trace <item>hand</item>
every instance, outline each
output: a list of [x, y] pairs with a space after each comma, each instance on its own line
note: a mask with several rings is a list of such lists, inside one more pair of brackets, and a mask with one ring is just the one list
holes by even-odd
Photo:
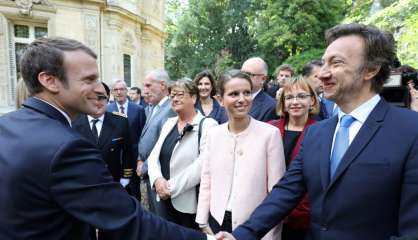
[[276, 99], [279, 100], [281, 96], [281, 95], [283, 92], [283, 87], [279, 88], [276, 92]]
[[130, 180], [125, 178], [121, 178], [120, 181], [120, 183], [124, 188], [129, 184]]
[[199, 229], [204, 233], [208, 235], [214, 235], [214, 234], [210, 227], [208, 226], [206, 226]]
[[219, 240], [236, 240], [233, 235], [227, 232], [220, 231], [222, 232], [218, 232], [215, 236], [216, 239]]
[[160, 177], [156, 179], [154, 183], [154, 186], [159, 197], [163, 200], [164, 200], [168, 199], [171, 195], [169, 188], [169, 184], [167, 180], [162, 177]]
[[144, 163], [142, 160], [138, 159], [137, 161], [137, 165], [136, 172], [139, 177], [141, 176], [142, 172], [142, 167]]

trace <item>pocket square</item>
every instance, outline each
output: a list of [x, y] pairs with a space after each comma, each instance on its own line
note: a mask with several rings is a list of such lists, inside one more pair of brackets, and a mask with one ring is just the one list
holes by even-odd
[[118, 137], [120, 138], [115, 138], [111, 140], [113, 142], [123, 140], [123, 137]]

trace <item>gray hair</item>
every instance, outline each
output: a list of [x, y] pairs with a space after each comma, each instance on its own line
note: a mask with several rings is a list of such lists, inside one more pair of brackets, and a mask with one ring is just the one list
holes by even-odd
[[147, 75], [152, 75], [153, 79], [159, 81], [163, 82], [168, 86], [170, 85], [171, 81], [169, 76], [166, 70], [162, 69], [156, 69], [158, 70], [153, 70]]
[[260, 57], [252, 57], [248, 59], [244, 62], [250, 61], [260, 63], [262, 68], [265, 75], [268, 75], [268, 66], [266, 62]]
[[120, 79], [115, 79], [112, 84], [111, 87], [113, 89], [115, 85], [119, 83], [123, 84], [126, 89], [127, 89], [127, 85], [125, 81]]

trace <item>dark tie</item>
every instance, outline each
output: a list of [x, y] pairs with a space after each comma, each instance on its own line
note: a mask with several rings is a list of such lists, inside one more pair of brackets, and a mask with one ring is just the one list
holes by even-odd
[[332, 179], [340, 162], [346, 151], [349, 146], [349, 128], [351, 124], [355, 121], [355, 118], [350, 115], [345, 115], [341, 117], [340, 121], [340, 125], [336, 134], [335, 138], [334, 145], [331, 156], [330, 169], [330, 175], [331, 179]]
[[98, 131], [96, 125], [96, 123], [100, 120], [98, 119], [94, 119], [90, 121], [92, 121], [92, 132], [93, 136], [95, 139], [96, 143], [98, 142], [99, 136]]
[[120, 106], [120, 112], [124, 114], [125, 114], [124, 109], [124, 107], [122, 106]]

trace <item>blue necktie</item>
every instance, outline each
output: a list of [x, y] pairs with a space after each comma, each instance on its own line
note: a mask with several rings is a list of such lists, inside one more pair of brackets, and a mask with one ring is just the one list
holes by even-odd
[[345, 115], [341, 117], [340, 121], [340, 125], [335, 137], [334, 146], [332, 152], [330, 164], [330, 175], [331, 179], [332, 179], [340, 162], [346, 151], [349, 145], [349, 128], [350, 126], [355, 120], [356, 119], [349, 115]]

